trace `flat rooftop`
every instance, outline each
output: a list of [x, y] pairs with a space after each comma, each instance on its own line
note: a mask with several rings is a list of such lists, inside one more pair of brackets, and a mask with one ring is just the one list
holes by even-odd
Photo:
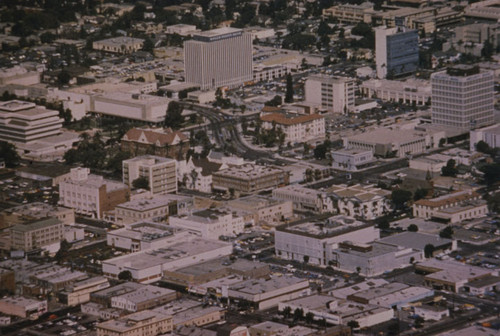
[[174, 202], [179, 201], [185, 201], [190, 199], [190, 197], [174, 195], [170, 194], [162, 194], [160, 195], [155, 195], [154, 197], [145, 199], [138, 199], [119, 204], [117, 207], [129, 210], [136, 211], [147, 211], [159, 208], [168, 206]]
[[274, 291], [279, 289], [283, 289], [289, 286], [295, 285], [300, 283], [304, 283], [305, 287], [309, 287], [309, 283], [307, 279], [303, 279], [291, 276], [281, 276], [283, 277], [272, 278], [267, 280], [265, 279], [252, 279], [241, 282], [236, 284], [229, 287], [229, 290], [235, 291], [252, 295], [256, 295], [260, 294]]
[[405, 143], [415, 141], [424, 141], [424, 135], [420, 132], [408, 130], [395, 130], [389, 129], [383, 128], [385, 129], [378, 129], [371, 131], [354, 135], [348, 137], [349, 141], [359, 141], [372, 144]]
[[448, 245], [452, 244], [453, 240], [439, 237], [439, 235], [434, 235], [417, 232], [408, 232], [408, 231], [389, 236], [376, 241], [385, 244], [387, 244], [406, 247], [423, 251], [427, 244], [431, 244], [437, 248]]
[[298, 234], [302, 234], [312, 236], [312, 237], [323, 238], [331, 237], [341, 235], [345, 233], [355, 231], [373, 225], [359, 221], [353, 218], [341, 215], [337, 215], [324, 220], [320, 220], [312, 222], [304, 222], [293, 224], [283, 225], [279, 227], [279, 231], [283, 231]]

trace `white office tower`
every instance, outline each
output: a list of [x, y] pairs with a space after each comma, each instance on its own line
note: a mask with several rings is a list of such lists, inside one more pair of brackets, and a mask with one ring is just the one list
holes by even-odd
[[202, 90], [213, 89], [224, 87], [235, 87], [253, 79], [252, 56], [252, 43], [251, 34], [245, 33], [240, 29], [230, 28], [221, 28], [194, 34], [192, 40], [184, 42], [185, 81], [199, 84]]
[[382, 79], [387, 77], [390, 78], [410, 74], [416, 71], [419, 61], [418, 31], [408, 29], [404, 27], [396, 27], [392, 28], [380, 27], [375, 28], [376, 50], [376, 60], [377, 78]]
[[355, 106], [355, 81], [351, 78], [339, 77], [323, 76], [317, 75], [308, 78], [305, 83], [305, 98], [306, 102], [320, 105], [322, 109], [326, 110], [330, 112], [346, 114], [353, 111]]
[[494, 76], [492, 71], [483, 71], [477, 66], [461, 65], [457, 65], [445, 71], [435, 73], [431, 75], [432, 97], [432, 124], [445, 126], [451, 128], [461, 131], [465, 131], [490, 125], [494, 122]]

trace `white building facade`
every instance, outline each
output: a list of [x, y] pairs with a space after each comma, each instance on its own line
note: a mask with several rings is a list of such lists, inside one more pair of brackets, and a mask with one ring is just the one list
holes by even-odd
[[319, 76], [310, 76], [305, 83], [305, 101], [309, 103], [314, 103], [320, 105], [321, 108], [331, 112], [343, 114], [354, 111], [355, 105], [355, 83], [354, 79], [341, 77]]
[[177, 192], [177, 178], [176, 161], [171, 159], [150, 155], [146, 155], [123, 161], [123, 182], [131, 188], [133, 181], [141, 177], [147, 179], [149, 184], [149, 191], [154, 194]]

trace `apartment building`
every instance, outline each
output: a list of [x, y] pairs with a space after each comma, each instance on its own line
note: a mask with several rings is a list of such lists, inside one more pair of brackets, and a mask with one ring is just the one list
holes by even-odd
[[95, 218], [103, 218], [103, 213], [114, 209], [118, 204], [126, 202], [130, 199], [130, 190], [125, 184], [105, 179], [101, 176], [90, 174], [90, 169], [86, 168], [72, 168], [71, 173], [70, 180], [62, 181], [59, 185], [59, 194], [60, 196], [59, 203], [67, 207], [73, 208], [76, 212], [85, 215], [91, 216]]
[[253, 223], [264, 223], [270, 225], [276, 225], [293, 216], [293, 203], [290, 201], [281, 201], [263, 196], [259, 195], [249, 195], [251, 196], [242, 197], [228, 202], [228, 206], [232, 209], [238, 209], [252, 214]]
[[398, 76], [409, 74], [416, 71], [419, 63], [419, 59], [418, 30], [410, 30], [403, 27], [388, 28], [386, 27], [379, 27], [375, 29], [376, 47], [376, 58], [377, 78], [382, 79], [388, 77], [392, 78]]
[[184, 61], [186, 82], [190, 82], [199, 84], [202, 90], [213, 89], [221, 87], [234, 87], [252, 81], [253, 77], [252, 56], [252, 41], [251, 34], [243, 32], [243, 30], [229, 27], [216, 29], [193, 34], [193, 39], [189, 40], [184, 43]]
[[30, 222], [16, 225], [9, 228], [11, 243], [11, 248], [15, 250], [21, 250], [26, 252], [41, 248], [47, 247], [51, 245], [58, 244], [64, 239], [64, 224], [56, 218], [48, 218], [47, 219], [37, 220]]
[[474, 129], [494, 124], [494, 76], [492, 71], [488, 71], [480, 70], [479, 66], [461, 65], [457, 65], [444, 71], [431, 74], [432, 94], [432, 123], [434, 124], [464, 132]]
[[303, 115], [276, 113], [262, 115], [260, 118], [262, 122], [262, 128], [269, 130], [274, 128], [282, 130], [285, 136], [284, 142], [287, 143], [303, 142], [311, 140], [324, 138], [325, 134], [325, 121], [324, 117], [318, 114]]
[[63, 121], [59, 116], [59, 112], [55, 110], [50, 110], [32, 103], [15, 100], [0, 102], [0, 140], [17, 143], [32, 143], [38, 140], [60, 134]]
[[391, 203], [389, 199], [391, 192], [371, 185], [361, 185], [357, 184], [352, 186], [342, 185], [334, 185], [326, 190], [335, 205], [335, 210], [341, 215], [358, 218], [365, 220], [373, 220], [386, 214], [391, 211]]
[[219, 239], [220, 236], [236, 236], [244, 231], [245, 223], [244, 217], [227, 209], [220, 208], [218, 209], [207, 209], [195, 212], [189, 215], [175, 216], [169, 218], [169, 224], [174, 227], [182, 228], [194, 233], [206, 239]]
[[97, 332], [97, 336], [154, 336], [167, 333], [173, 330], [172, 316], [149, 310], [133, 313], [114, 320], [107, 321], [99, 324], [96, 326]]
[[177, 192], [176, 160], [152, 155], [144, 155], [122, 161], [123, 173], [123, 183], [131, 187], [132, 187], [134, 181], [139, 178], [146, 178], [149, 185], [149, 190], [152, 194], [173, 193]]
[[141, 221], [150, 221], [157, 222], [166, 221], [169, 216], [180, 214], [180, 215], [185, 214], [193, 207], [193, 197], [182, 196], [171, 194], [162, 194], [149, 198], [137, 199], [119, 204], [115, 207], [114, 219], [115, 223], [127, 225]]
[[149, 154], [164, 157], [175, 159], [184, 158], [190, 146], [188, 137], [179, 131], [173, 131], [170, 129], [148, 128], [132, 128], [125, 134], [121, 140], [121, 150], [130, 152], [133, 156], [137, 156]]
[[92, 46], [94, 50], [98, 50], [115, 53], [124, 54], [129, 54], [142, 49], [143, 48], [144, 40], [139, 38], [135, 38], [122, 36], [98, 41], [94, 41]]
[[254, 192], [286, 185], [289, 183], [289, 177], [288, 173], [281, 169], [267, 166], [263, 166], [252, 164], [246, 164], [238, 166], [233, 166], [219, 171], [213, 174], [213, 188], [218, 190], [229, 191], [233, 190], [234, 192], [241, 193], [250, 193]]
[[486, 201], [484, 201], [480, 195], [474, 191], [459, 191], [431, 199], [424, 199], [416, 201], [413, 205], [413, 216], [421, 218], [437, 220], [438, 221], [450, 223], [458, 223], [464, 220], [472, 219], [486, 216], [488, 209]]
[[321, 106], [321, 108], [330, 112], [345, 114], [354, 111], [355, 103], [355, 80], [351, 78], [341, 77], [323, 76], [318, 75], [314, 76], [308, 77], [305, 83], [305, 101], [309, 103], [313, 103]]
[[331, 17], [337, 19], [339, 23], [350, 24], [356, 24], [362, 22], [369, 24], [372, 22], [372, 17], [376, 12], [373, 3], [369, 2], [364, 2], [360, 4], [348, 4], [350, 3], [341, 4], [325, 9], [324, 8], [322, 13], [324, 17]]
[[327, 252], [337, 247], [340, 242], [347, 241], [351, 241], [361, 243], [367, 243], [379, 238], [379, 230], [375, 228], [372, 224], [362, 222], [349, 217], [339, 215], [331, 217], [326, 220], [309, 222], [287, 224], [277, 227], [275, 233], [275, 245], [276, 255], [280, 258], [287, 260], [292, 260], [303, 262], [307, 259], [309, 263], [323, 266], [327, 266], [330, 259]]

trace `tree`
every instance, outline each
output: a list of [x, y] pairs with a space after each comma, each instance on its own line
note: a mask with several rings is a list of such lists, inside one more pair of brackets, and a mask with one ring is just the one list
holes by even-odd
[[311, 324], [314, 322], [314, 315], [315, 317], [314, 313], [310, 312], [309, 312], [305, 315], [305, 319], [306, 323]]
[[267, 106], [271, 106], [276, 107], [282, 105], [282, 100], [281, 96], [277, 95], [275, 95], [272, 99], [264, 103], [266, 104], [263, 105]]
[[407, 229], [410, 232], [418, 232], [419, 229], [417, 225], [415, 224], [410, 224]]
[[143, 176], [141, 176], [134, 180], [132, 183], [133, 188], [138, 189], [145, 189], [149, 190], [150, 189], [149, 184], [149, 180], [147, 177]]
[[152, 40], [150, 38], [146, 38], [144, 41], [142, 49], [144, 51], [152, 53], [154, 48], [154, 44]]
[[324, 144], [319, 144], [321, 145], [317, 145], [314, 150], [314, 157], [319, 160], [320, 159], [324, 159], [326, 158], [326, 154], [328, 150], [328, 147]]
[[55, 256], [55, 260], [58, 262], [60, 262], [67, 258], [69, 249], [70, 249], [71, 245], [67, 240], [63, 240], [60, 244], [60, 248], [56, 254]]
[[420, 329], [418, 328], [422, 328], [425, 321], [423, 317], [419, 316], [417, 316], [415, 320], [415, 328]]
[[442, 167], [441, 174], [442, 172], [442, 176], [456, 177], [458, 171], [456, 167], [456, 161], [452, 159], [451, 159], [447, 162], [446, 166]]
[[453, 234], [454, 232], [452, 227], [451, 226], [447, 226], [447, 227], [441, 230], [439, 234], [440, 237], [443, 238], [452, 239]]
[[131, 272], [128, 270], [127, 270], [120, 272], [118, 275], [118, 279], [121, 280], [128, 281], [132, 281], [133, 279]]
[[310, 257], [306, 255], [305, 256], [304, 254], [303, 259], [304, 264], [307, 264], [309, 261]]
[[435, 246], [431, 244], [426, 244], [424, 248], [424, 254], [426, 258], [430, 258], [432, 257], [435, 250]]
[[291, 315], [291, 308], [290, 306], [286, 306], [285, 308], [284, 306], [283, 312], [282, 310], [283, 315], [285, 318], [289, 318]]
[[428, 193], [428, 190], [423, 188], [418, 188], [415, 192], [413, 198], [414, 201], [417, 201], [426, 197]]
[[298, 320], [302, 319], [304, 316], [304, 312], [302, 308], [296, 308], [294, 311], [294, 312], [293, 316], [295, 321]]
[[396, 209], [404, 209], [406, 205], [407, 202], [412, 199], [412, 194], [410, 191], [399, 189], [392, 191], [391, 197], [392, 201]]
[[20, 158], [16, 150], [16, 148], [14, 144], [8, 142], [2, 141], [0, 141], [0, 158], [4, 161], [6, 166], [10, 168], [16, 167], [19, 164]]
[[347, 326], [351, 328], [351, 330], [353, 330], [359, 328], [359, 324], [356, 320], [352, 320], [347, 323]]
[[175, 101], [171, 101], [168, 106], [165, 118], [165, 125], [175, 130], [179, 129], [182, 125], [184, 121], [184, 117], [182, 116], [182, 112], [183, 108], [182, 107], [179, 103]]
[[63, 70], [57, 75], [57, 81], [59, 85], [67, 85], [69, 82], [71, 78], [71, 76], [67, 71]]
[[495, 185], [496, 183], [500, 182], [500, 164], [498, 163], [493, 163], [491, 164], [487, 164], [480, 168], [480, 169], [484, 174], [483, 178], [484, 178], [485, 183], [489, 186]]
[[477, 151], [486, 154], [490, 154], [491, 150], [490, 146], [485, 142], [482, 140], [475, 145]]
[[481, 56], [487, 59], [490, 59], [494, 53], [495, 51], [493, 46], [491, 42], [490, 42], [488, 38], [483, 44], [483, 47], [481, 51]]
[[293, 83], [293, 79], [290, 73], [288, 73], [286, 79], [286, 87], [285, 102], [288, 103], [292, 103], [293, 101], [294, 92]]
[[386, 218], [382, 218], [384, 219], [379, 220], [378, 224], [378, 228], [382, 230], [388, 230], [390, 227], [390, 223]]

